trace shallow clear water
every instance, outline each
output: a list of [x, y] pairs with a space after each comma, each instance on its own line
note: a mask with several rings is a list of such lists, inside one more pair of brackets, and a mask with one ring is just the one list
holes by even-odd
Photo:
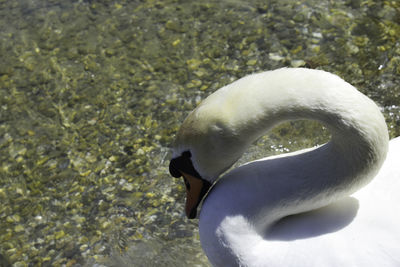
[[[182, 120], [205, 96], [236, 79], [250, 73], [286, 66], [316, 68], [336, 73], [373, 99], [382, 107], [392, 137], [400, 135], [400, 6], [398, 1], [364, 1], [354, 0], [332, 1], [234, 1], [74, 1], [0, 0], [0, 266], [75, 266], [101, 264], [107, 266], [208, 266], [198, 239], [197, 222], [185, 219], [183, 212], [184, 188], [180, 180], [171, 179], [167, 170], [170, 155], [169, 148]], [[267, 155], [291, 151], [325, 142], [330, 136], [321, 125], [309, 122], [293, 122], [282, 125], [258, 141], [240, 162]]]

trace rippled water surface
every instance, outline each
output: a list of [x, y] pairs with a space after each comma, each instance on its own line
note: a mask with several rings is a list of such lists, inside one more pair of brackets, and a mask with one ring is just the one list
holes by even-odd
[[[205, 97], [220, 87], [250, 73], [286, 66], [316, 68], [336, 73], [373, 99], [382, 107], [392, 137], [400, 135], [400, 6], [399, 1], [368, 1], [352, 0], [330, 1], [262, 1], [258, 0], [186, 1], [175, 0], [157, 1], [106, 1], [0, 0], [0, 266], [209, 266], [200, 246], [196, 220], [188, 221], [183, 214], [184, 185], [168, 175], [169, 148], [184, 117]], [[320, 124], [300, 121], [284, 124], [259, 140], [244, 157], [241, 162], [263, 155], [274, 154], [323, 143], [330, 137]]]

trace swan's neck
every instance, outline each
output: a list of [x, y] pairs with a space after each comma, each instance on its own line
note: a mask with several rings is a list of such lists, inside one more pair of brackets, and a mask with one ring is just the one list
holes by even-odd
[[317, 120], [324, 124], [331, 132], [332, 137], [331, 146], [331, 153], [337, 153], [337, 156], [347, 160], [351, 167], [371, 169], [365, 162], [382, 162], [387, 151], [388, 135], [384, 119], [374, 102], [359, 92], [352, 86], [333, 74], [321, 71], [302, 69], [280, 69], [272, 71], [247, 76], [215, 92], [202, 102], [187, 118], [180, 129], [176, 141], [177, 145], [173, 151], [176, 156], [187, 150], [191, 151], [194, 166], [202, 177], [212, 182], [224, 171], [240, 158], [249, 145], [263, 135], [271, 128], [282, 121], [300, 119], [308, 119]]
[[[302, 153], [294, 153], [288, 156], [269, 158], [247, 164], [228, 173], [218, 182], [205, 201], [200, 216], [200, 230], [203, 248], [211, 247], [220, 253], [241, 253], [231, 251], [235, 238], [242, 239], [241, 235], [248, 236], [248, 232], [240, 230], [244, 225], [228, 219], [238, 216], [251, 226], [258, 233], [264, 233], [275, 222], [285, 216], [318, 208], [329, 204], [341, 197], [351, 194], [370, 181], [374, 176], [383, 162], [387, 151], [388, 137], [385, 121], [377, 106], [353, 87], [336, 76], [324, 72], [286, 69], [253, 75], [240, 80], [219, 91], [208, 98], [195, 116], [200, 119], [203, 115], [218, 114], [218, 118], [213, 118], [217, 135], [212, 136], [216, 151], [223, 150], [227, 159], [228, 166], [237, 159], [249, 145], [277, 123], [294, 119], [311, 119], [320, 121], [330, 130], [332, 137], [330, 142], [318, 148]], [[194, 152], [200, 161], [198, 168], [207, 175], [207, 170], [202, 170], [203, 163], [214, 160], [209, 158], [203, 159], [200, 149]], [[218, 103], [218, 110], [225, 111], [216, 113], [215, 103]], [[210, 163], [212, 167], [222, 162]]]

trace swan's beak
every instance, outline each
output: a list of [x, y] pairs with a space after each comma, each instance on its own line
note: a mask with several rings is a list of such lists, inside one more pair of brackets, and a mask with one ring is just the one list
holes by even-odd
[[211, 184], [204, 180], [183, 172], [181, 172], [185, 183], [186, 189], [186, 201], [185, 210], [186, 216], [190, 219], [196, 218], [197, 214], [197, 209], [201, 201], [210, 188]]

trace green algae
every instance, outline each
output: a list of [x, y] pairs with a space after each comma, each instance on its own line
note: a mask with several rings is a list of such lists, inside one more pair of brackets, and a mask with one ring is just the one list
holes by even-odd
[[[177, 266], [208, 265], [199, 244], [196, 222], [188, 222], [183, 215], [184, 187], [168, 175], [169, 147], [184, 117], [205, 97], [217, 89], [249, 73], [286, 66], [298, 66], [323, 69], [338, 74], [376, 101], [382, 107], [392, 137], [400, 135], [400, 46], [400, 7], [398, 1], [246, 1], [120, 1], [116, 2], [98, 1], [57, 2], [49, 1], [0, 1], [0, 201], [0, 264], [17, 266], [40, 265], [67, 266], [96, 262], [112, 266], [155, 265]], [[318, 123], [301, 121], [283, 124], [258, 141], [243, 158], [241, 162], [261, 156], [292, 151], [326, 142], [330, 134]], [[156, 254], [165, 256], [154, 260]]]

